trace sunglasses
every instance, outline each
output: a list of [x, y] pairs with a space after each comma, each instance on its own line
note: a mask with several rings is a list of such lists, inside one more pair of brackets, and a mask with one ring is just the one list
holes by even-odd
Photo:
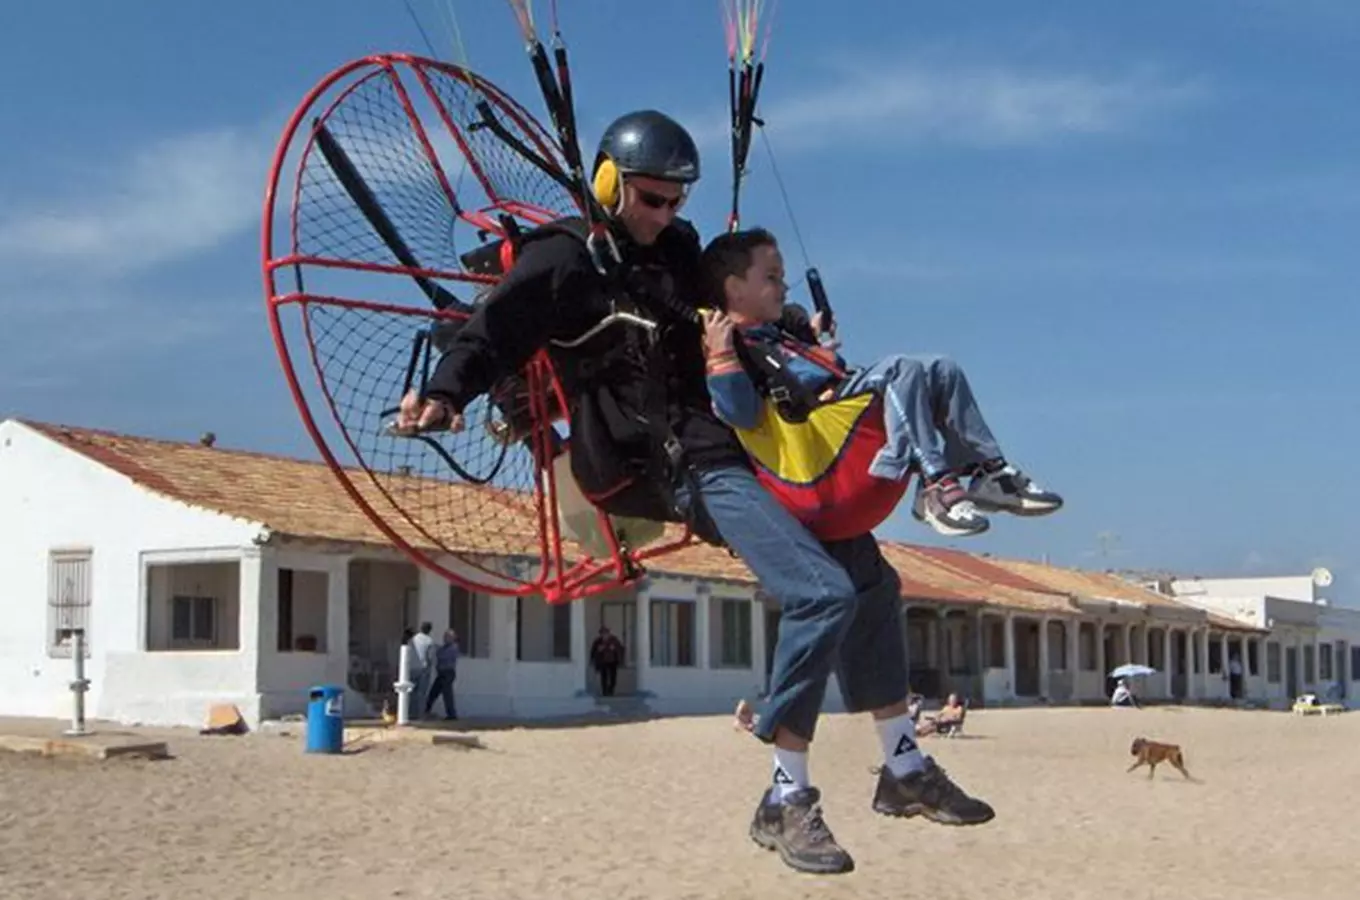
[[667, 207], [674, 209], [678, 209], [685, 199], [684, 193], [674, 197], [670, 197], [636, 188], [637, 199], [642, 203], [652, 209], [661, 209]]

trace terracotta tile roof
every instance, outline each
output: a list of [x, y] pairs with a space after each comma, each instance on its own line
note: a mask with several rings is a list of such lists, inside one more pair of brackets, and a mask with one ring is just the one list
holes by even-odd
[[[994, 564], [989, 557], [975, 555], [952, 549], [911, 545], [907, 545], [920, 556], [924, 556], [965, 572], [988, 582], [1026, 591], [1046, 593], [1054, 593], [1052, 588], [1034, 580], [1022, 576], [1004, 567]], [[1055, 593], [1066, 594], [1059, 591]]]
[[[1055, 613], [1074, 612], [1075, 608], [1067, 596], [1028, 588], [1031, 583], [1001, 570], [998, 582], [989, 582], [985, 573], [988, 567], [982, 561], [974, 559], [975, 571], [934, 558], [926, 549], [893, 542], [880, 542], [884, 556], [897, 571], [902, 582], [902, 597], [907, 600], [945, 604], [980, 606], [989, 605]], [[658, 574], [676, 574], [737, 582], [752, 585], [757, 584], [747, 565], [724, 550], [705, 545], [696, 545], [668, 554], [650, 567]]]
[[[391, 543], [359, 508], [325, 464], [261, 453], [125, 435], [111, 432], [22, 420], [27, 426], [78, 453], [128, 477], [145, 488], [184, 503], [263, 525], [275, 532], [292, 537], [385, 546]], [[538, 543], [531, 504], [524, 499], [472, 486], [430, 482], [407, 476], [384, 478], [385, 494], [363, 470], [348, 470], [358, 493], [378, 511], [394, 511], [388, 496], [412, 498], [435, 513], [431, 520], [444, 520], [475, 502], [480, 512], [475, 519], [463, 518], [456, 529], [443, 529], [447, 547], [457, 552], [476, 554], [514, 554], [524, 552]], [[436, 543], [394, 512], [386, 517], [400, 536], [419, 548], [432, 549]]]
[[[644, 561], [644, 565], [656, 575], [677, 575], [714, 580], [720, 580], [754, 587], [757, 583], [750, 570], [740, 558], [733, 556], [723, 549], [700, 543], [695, 543], [651, 561]], [[683, 530], [677, 526], [668, 526], [665, 541], [672, 542], [680, 537]]]
[[[1066, 594], [1048, 589], [990, 565], [985, 560], [955, 551], [943, 551], [896, 542], [883, 542], [883, 554], [903, 576], [903, 597], [989, 605], [1041, 613], [1070, 614], [1077, 612], [1076, 606]], [[942, 591], [946, 596], [918, 593], [912, 584], [924, 584], [935, 590]]]
[[990, 563], [1050, 588], [1068, 592], [1075, 597], [1098, 600], [1111, 599], [1143, 605], [1153, 609], [1198, 610], [1206, 615], [1205, 621], [1214, 627], [1225, 631], [1246, 632], [1263, 632], [1263, 630], [1215, 613], [1208, 612], [1132, 583], [1115, 575], [1099, 572], [1064, 568], [1026, 561], [1001, 559], [989, 559]]
[[994, 565], [1054, 590], [1058, 590], [1083, 599], [1105, 600], [1109, 599], [1142, 605], [1184, 609], [1185, 605], [1111, 575], [1083, 570], [1063, 568], [1029, 561], [1002, 559], [991, 559]]

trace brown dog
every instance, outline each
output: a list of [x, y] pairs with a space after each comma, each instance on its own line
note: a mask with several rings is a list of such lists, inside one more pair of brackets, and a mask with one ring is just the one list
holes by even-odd
[[1125, 772], [1130, 772], [1144, 764], [1149, 766], [1149, 780], [1154, 776], [1156, 766], [1165, 761], [1178, 770], [1186, 779], [1193, 780], [1191, 775], [1185, 768], [1182, 750], [1178, 745], [1156, 742], [1140, 737], [1133, 739], [1130, 752], [1138, 759]]

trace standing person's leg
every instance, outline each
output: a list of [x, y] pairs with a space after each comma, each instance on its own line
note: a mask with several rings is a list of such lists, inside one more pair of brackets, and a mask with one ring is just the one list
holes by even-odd
[[[806, 872], [847, 872], [854, 864], [824, 823], [820, 806], [820, 792], [812, 785], [808, 770], [808, 755], [829, 677], [837, 659], [841, 638], [854, 612], [855, 590], [845, 569], [828, 554], [821, 544], [761, 486], [750, 469], [730, 467], [696, 472], [693, 476], [701, 501], [698, 513], [707, 517], [730, 548], [747, 564], [764, 591], [776, 599], [781, 609], [770, 687], [755, 735], [774, 748], [773, 782], [763, 795], [750, 827], [751, 837], [766, 848], [777, 850], [789, 866]], [[688, 504], [688, 487], [680, 489], [681, 504]]]
[[941, 768], [920, 750], [908, 703], [908, 670], [903, 623], [900, 577], [883, 556], [875, 538], [869, 534], [828, 545], [829, 553], [846, 567], [858, 594], [856, 612], [840, 648], [837, 675], [847, 711], [872, 713], [885, 757], [871, 805], [882, 814], [907, 817], [922, 814], [934, 821], [950, 824], [980, 824], [993, 818], [994, 812], [987, 803], [970, 797], [950, 781]]
[[424, 670], [412, 668], [407, 672], [412, 685], [409, 695], [408, 714], [413, 717], [423, 714], [424, 707], [429, 698], [428, 683], [424, 677]]
[[446, 718], [457, 719], [457, 713], [454, 689], [456, 680], [456, 670], [451, 670], [446, 674], [441, 672], [440, 676], [443, 680], [442, 685], [442, 696]]
[[[445, 681], [448, 675], [444, 672], [440, 671], [435, 673], [435, 676], [425, 696], [425, 700], [422, 711], [425, 716], [429, 715], [437, 698], [441, 696], [445, 688]], [[446, 704], [446, 713], [448, 706], [447, 701]]]

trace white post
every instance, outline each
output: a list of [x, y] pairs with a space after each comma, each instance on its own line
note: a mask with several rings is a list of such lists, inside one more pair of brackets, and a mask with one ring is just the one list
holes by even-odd
[[397, 725], [402, 726], [409, 724], [409, 715], [411, 694], [415, 686], [410, 677], [409, 644], [403, 642], [399, 652], [399, 680], [393, 684], [398, 695], [397, 716]]
[[85, 676], [85, 641], [83, 629], [75, 629], [73, 633], [73, 645], [74, 677], [69, 686], [73, 694], [73, 712], [71, 728], [64, 733], [70, 736], [80, 736], [88, 733], [85, 727], [85, 709], [84, 696], [88, 689], [90, 682]]
[[1041, 616], [1039, 628], [1039, 658], [1040, 676], [1039, 691], [1042, 701], [1049, 704], [1053, 703], [1051, 687], [1051, 663], [1049, 641], [1049, 629], [1050, 619], [1046, 616]]
[[1004, 632], [1003, 639], [1007, 672], [1007, 684], [1005, 700], [1014, 700], [1017, 696], [1015, 688], [1016, 676], [1015, 642], [1014, 637], [1014, 616], [1010, 613], [1006, 613], [1004, 617]]

